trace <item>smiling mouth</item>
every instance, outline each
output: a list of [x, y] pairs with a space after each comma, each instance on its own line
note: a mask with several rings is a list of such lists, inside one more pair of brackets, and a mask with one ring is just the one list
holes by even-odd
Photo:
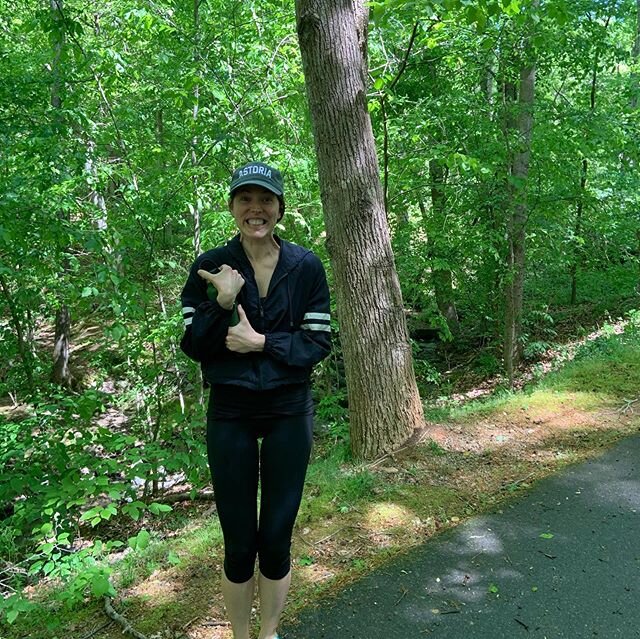
[[260, 226], [266, 224], [266, 220], [259, 218], [251, 218], [247, 220], [246, 219], [246, 223], [252, 226]]

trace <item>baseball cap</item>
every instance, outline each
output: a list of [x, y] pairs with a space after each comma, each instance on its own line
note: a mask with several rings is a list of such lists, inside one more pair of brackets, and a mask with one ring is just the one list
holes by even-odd
[[283, 196], [283, 179], [280, 171], [266, 164], [259, 162], [251, 162], [235, 170], [232, 176], [230, 187], [230, 193], [232, 193], [241, 186], [248, 185], [257, 185], [267, 189], [279, 196]]

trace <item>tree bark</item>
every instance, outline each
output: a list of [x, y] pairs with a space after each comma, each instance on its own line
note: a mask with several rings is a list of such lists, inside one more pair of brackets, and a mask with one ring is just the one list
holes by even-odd
[[395, 267], [384, 207], [373, 133], [366, 103], [366, 87], [353, 3], [349, 0], [296, 0], [297, 28], [318, 158], [319, 180], [327, 234], [327, 242], [334, 273], [349, 402], [352, 449], [356, 457], [373, 458], [396, 448], [410, 437], [415, 429], [424, 427], [423, 410], [416, 384], [400, 286]]
[[[515, 133], [517, 137], [517, 145], [512, 157], [511, 173], [513, 180], [509, 186], [509, 210], [507, 214], [507, 232], [508, 244], [505, 319], [504, 350], [504, 364], [510, 385], [513, 385], [514, 371], [521, 358], [523, 348], [520, 344], [524, 289], [526, 228], [528, 212], [527, 207], [527, 183], [533, 122], [533, 114], [535, 83], [535, 65], [529, 62], [531, 54], [529, 39], [526, 39], [523, 49], [524, 65], [520, 72], [519, 84], [518, 115], [515, 125]], [[515, 89], [508, 86], [507, 91], [513, 97]]]
[[[70, 350], [70, 332], [71, 326], [69, 310], [64, 300], [60, 300], [56, 314], [53, 356], [53, 366], [51, 376], [53, 382], [62, 386], [70, 387], [72, 383], [69, 364]], [[62, 82], [60, 70], [61, 58], [64, 42], [64, 31], [63, 0], [50, 0], [50, 10], [54, 21], [58, 26], [58, 37], [53, 47], [52, 74], [52, 80], [50, 90], [50, 102], [56, 113], [55, 120], [59, 134], [62, 135], [62, 118], [61, 114], [62, 104]], [[62, 224], [69, 223], [68, 215], [61, 211], [59, 217]], [[68, 271], [67, 259], [63, 258], [63, 270]]]
[[52, 373], [52, 381], [62, 386], [71, 387], [71, 375], [69, 365], [69, 361], [70, 355], [69, 351], [71, 322], [69, 311], [67, 305], [62, 305], [56, 312], [54, 346], [53, 357], [54, 363]]

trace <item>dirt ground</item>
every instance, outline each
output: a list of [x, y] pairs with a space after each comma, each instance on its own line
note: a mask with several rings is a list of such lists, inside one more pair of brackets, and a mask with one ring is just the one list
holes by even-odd
[[[592, 411], [577, 409], [569, 394], [558, 407], [532, 406], [493, 414], [489, 417], [466, 423], [432, 425], [414, 437], [409, 446], [361, 468], [380, 478], [372, 500], [361, 507], [309, 526], [298, 525], [294, 533], [292, 555], [295, 567], [290, 603], [285, 614], [288, 619], [295, 618], [296, 612], [319, 595], [339, 589], [377, 565], [418, 544], [423, 543], [440, 530], [456, 525], [468, 517], [488, 509], [566, 464], [591, 456], [620, 438], [640, 429], [640, 421], [633, 411], [615, 407]], [[148, 631], [148, 639], [232, 639], [231, 629], [226, 621], [219, 586], [220, 556], [194, 565], [155, 571], [149, 578], [132, 587], [120, 589], [114, 607], [123, 613], [135, 628]], [[102, 611], [96, 610], [94, 615], [72, 629], [70, 636], [85, 639], [114, 639], [122, 637], [121, 625], [107, 620]], [[441, 509], [433, 507], [444, 496]]]

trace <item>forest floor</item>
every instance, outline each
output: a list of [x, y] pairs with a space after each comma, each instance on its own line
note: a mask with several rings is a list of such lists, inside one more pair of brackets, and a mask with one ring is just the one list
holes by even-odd
[[[336, 592], [370, 571], [472, 516], [492, 510], [532, 486], [534, 482], [570, 464], [590, 458], [622, 438], [639, 431], [640, 366], [635, 353], [633, 362], [608, 360], [596, 370], [582, 368], [557, 384], [538, 384], [524, 392], [511, 393], [497, 399], [446, 413], [441, 419], [431, 416], [426, 430], [417, 433], [406, 447], [371, 463], [327, 463], [337, 442], [326, 435], [317, 438], [307, 485], [293, 539], [294, 580], [284, 621], [293, 622], [300, 610], [319, 598]], [[180, 527], [159, 523], [153, 534], [158, 543], [135, 563], [135, 575], [115, 562], [113, 579], [118, 595], [112, 605], [140, 632], [150, 639], [230, 639], [232, 635], [225, 616], [219, 585], [223, 549], [214, 508], [208, 503], [175, 504], [173, 516], [183, 518]], [[63, 620], [63, 629], [51, 632], [22, 626], [21, 634], [7, 634], [12, 639], [68, 637], [74, 639], [114, 639], [122, 637], [122, 627], [105, 616], [102, 603], [88, 602], [84, 608], [71, 611], [51, 608], [51, 614]], [[320, 476], [336, 472], [334, 494], [319, 507]], [[457, 401], [489, 394], [495, 389], [489, 383], [461, 394]], [[620, 379], [632, 380], [620, 393], [608, 392]], [[41, 599], [42, 589], [31, 591], [35, 600]], [[529, 373], [523, 374], [521, 386], [532, 379]]]

